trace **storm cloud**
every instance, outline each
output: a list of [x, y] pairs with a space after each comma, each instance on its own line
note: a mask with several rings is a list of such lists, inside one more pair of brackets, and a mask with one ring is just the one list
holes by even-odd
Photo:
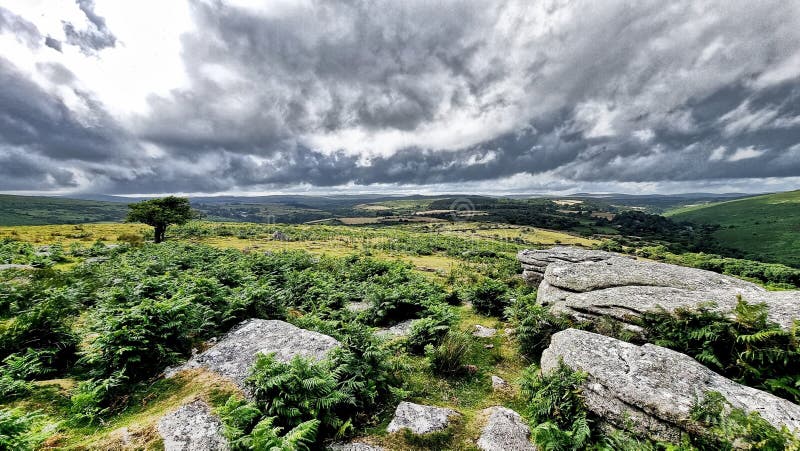
[[[96, 191], [110, 193], [221, 192], [257, 192], [298, 189], [444, 189], [452, 191], [490, 187], [496, 191], [560, 191], [592, 188], [622, 191], [728, 189], [759, 191], [794, 188], [800, 176], [800, 6], [796, 2], [650, 1], [585, 1], [501, 2], [485, 1], [395, 2], [346, 1], [276, 2], [254, 7], [238, 2], [192, 1], [186, 9], [187, 29], [176, 38], [181, 81], [168, 89], [153, 89], [139, 110], [92, 86], [89, 69], [118, 61], [137, 35], [129, 30], [114, 30], [113, 5], [80, 0], [73, 15], [84, 19], [80, 29], [65, 19], [62, 40], [56, 40], [31, 17], [0, 9], [0, 32], [27, 47], [36, 64], [0, 59], [0, 186], [0, 190]], [[118, 79], [119, 90], [142, 85], [142, 73], [157, 78], [161, 65], [145, 58], [130, 79]], [[45, 35], [62, 45], [62, 53], [30, 47], [43, 47]], [[73, 47], [84, 59], [67, 58]], [[150, 13], [159, 14], [157, 2]]]

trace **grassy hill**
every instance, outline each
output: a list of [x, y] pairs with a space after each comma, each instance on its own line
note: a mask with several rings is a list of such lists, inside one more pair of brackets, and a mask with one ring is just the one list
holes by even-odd
[[745, 253], [746, 258], [777, 262], [800, 267], [800, 190], [766, 195], [711, 204], [685, 207], [673, 210], [664, 214], [676, 220], [707, 224], [720, 224], [721, 228], [713, 234], [723, 245], [740, 250]]
[[97, 222], [120, 221], [125, 217], [128, 209], [126, 203], [83, 200], [52, 197], [30, 196], [0, 195], [0, 225], [6, 226], [25, 225], [73, 224]]

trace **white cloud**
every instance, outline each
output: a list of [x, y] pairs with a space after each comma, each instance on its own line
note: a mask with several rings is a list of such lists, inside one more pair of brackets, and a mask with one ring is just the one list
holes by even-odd
[[733, 162], [749, 159], [755, 158], [760, 156], [764, 154], [767, 150], [758, 149], [752, 146], [748, 146], [750, 147], [739, 148], [732, 154], [726, 158], [728, 161]]
[[709, 161], [720, 161], [724, 159], [727, 150], [724, 146], [720, 146], [720, 147], [715, 148], [711, 153], [709, 157]]

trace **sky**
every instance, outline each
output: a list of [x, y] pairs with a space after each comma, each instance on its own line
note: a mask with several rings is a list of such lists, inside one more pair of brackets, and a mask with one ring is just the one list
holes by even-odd
[[800, 2], [781, 0], [636, 0], [409, 1], [204, 0], [4, 0], [0, 5], [0, 192], [32, 194], [100, 194], [441, 193], [524, 193], [619, 192], [637, 194], [696, 192], [768, 192], [800, 188]]

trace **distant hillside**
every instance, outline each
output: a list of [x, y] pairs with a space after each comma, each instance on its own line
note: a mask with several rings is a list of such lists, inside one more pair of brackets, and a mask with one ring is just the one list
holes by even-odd
[[742, 251], [747, 258], [778, 262], [794, 266], [800, 268], [800, 190], [703, 205], [684, 207], [667, 212], [665, 215], [681, 221], [689, 221], [702, 224], [718, 224], [722, 226], [714, 235], [718, 238], [722, 245]]
[[691, 193], [664, 195], [599, 194], [584, 193], [580, 193], [564, 197], [566, 199], [590, 199], [623, 208], [631, 208], [655, 214], [659, 214], [690, 205], [703, 205], [753, 196], [752, 194], [736, 193], [717, 194], [711, 193]]
[[125, 217], [128, 209], [126, 203], [83, 200], [53, 197], [0, 195], [0, 226], [27, 225], [71, 224], [97, 222], [120, 221]]

